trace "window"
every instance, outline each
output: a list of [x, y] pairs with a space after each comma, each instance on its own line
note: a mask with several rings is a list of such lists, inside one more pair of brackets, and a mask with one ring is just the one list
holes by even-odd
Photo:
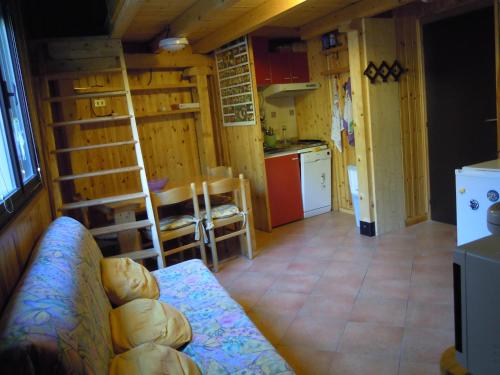
[[11, 21], [6, 10], [0, 7], [0, 153], [0, 227], [22, 207], [41, 184], [28, 109], [14, 33]]

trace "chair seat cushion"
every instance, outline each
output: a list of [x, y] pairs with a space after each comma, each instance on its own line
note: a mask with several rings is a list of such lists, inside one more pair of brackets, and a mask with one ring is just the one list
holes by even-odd
[[[219, 219], [228, 218], [236, 215], [240, 213], [239, 209], [236, 205], [232, 204], [223, 204], [225, 205], [214, 206], [211, 211], [212, 215], [212, 219]], [[206, 212], [204, 211], [202, 215], [202, 217], [206, 217]]]
[[[174, 216], [171, 216], [160, 219], [160, 231], [170, 231], [178, 229], [192, 225], [195, 221], [194, 217], [190, 215], [178, 215]], [[149, 228], [143, 231], [146, 238], [150, 240], [152, 239], [151, 232]]]
[[172, 348], [152, 343], [146, 343], [119, 355], [115, 356], [112, 360], [109, 375], [141, 375], [145, 374], [164, 375], [197, 375], [201, 374], [197, 366], [189, 356]]
[[175, 348], [179, 347], [190, 341], [192, 334], [190, 325], [185, 316], [175, 308], [166, 303], [162, 303], [156, 300], [148, 299], [136, 299], [110, 311], [110, 322], [113, 345], [116, 353], [121, 353], [128, 350], [145, 343], [150, 342]]
[[195, 220], [193, 216], [189, 215], [178, 215], [174, 216], [171, 216], [160, 219], [160, 231], [166, 231], [175, 230], [184, 227], [188, 226], [194, 223]]

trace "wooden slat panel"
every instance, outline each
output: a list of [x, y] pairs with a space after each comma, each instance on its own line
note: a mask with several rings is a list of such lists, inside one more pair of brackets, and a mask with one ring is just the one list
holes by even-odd
[[103, 92], [89, 93], [81, 94], [65, 96], [54, 97], [46, 98], [42, 99], [45, 101], [52, 102], [59, 102], [75, 100], [83, 99], [96, 98], [109, 97], [118, 96], [122, 96], [126, 94], [126, 92], [124, 91], [110, 91], [106, 92], [102, 91]]
[[0, 311], [3, 308], [26, 265], [27, 261], [36, 242], [51, 220], [51, 213], [47, 190], [43, 189], [17, 217], [3, 229], [0, 238]]
[[92, 172], [88, 172], [79, 174], [69, 175], [63, 175], [53, 180], [55, 181], [66, 181], [79, 179], [93, 177], [102, 176], [112, 174], [124, 173], [129, 172], [138, 171], [142, 169], [142, 167], [136, 166], [132, 166], [128, 167], [120, 168], [113, 169], [103, 170]]
[[119, 115], [117, 116], [106, 116], [87, 119], [79, 120], [75, 120], [56, 122], [47, 125], [54, 127], [66, 126], [77, 125], [83, 125], [103, 123], [108, 122], [121, 121], [126, 120], [132, 117], [128, 115]]
[[99, 148], [117, 147], [127, 145], [132, 145], [138, 143], [135, 141], [124, 141], [122, 142], [117, 142], [100, 144], [84, 146], [68, 148], [53, 150], [52, 153], [64, 153], [89, 150], [101, 149]]

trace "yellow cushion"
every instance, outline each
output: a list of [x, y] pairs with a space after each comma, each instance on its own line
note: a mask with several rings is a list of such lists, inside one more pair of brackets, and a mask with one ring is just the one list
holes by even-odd
[[162, 231], [166, 231], [178, 229], [189, 225], [193, 224], [194, 220], [194, 217], [190, 215], [179, 215], [177, 216], [173, 216], [167, 217], [160, 219], [160, 230]]
[[151, 299], [137, 299], [110, 311], [110, 322], [113, 345], [116, 353], [120, 353], [145, 343], [150, 342], [175, 348], [178, 348], [191, 340], [192, 333], [189, 323], [183, 314], [170, 305]]
[[[231, 217], [236, 215], [239, 214], [240, 210], [239, 209], [236, 205], [232, 204], [223, 204], [223, 205], [212, 207], [211, 212], [212, 219], [219, 219]], [[202, 217], [206, 217], [206, 213], [204, 210], [203, 213]]]
[[115, 356], [111, 362], [109, 375], [142, 375], [147, 374], [158, 375], [162, 374], [175, 375], [200, 375], [201, 373], [194, 361], [187, 355], [172, 348], [152, 343], [146, 343], [119, 355]]
[[118, 306], [135, 299], [140, 298], [158, 299], [159, 295], [159, 289], [156, 281], [147, 269], [140, 264], [128, 258], [105, 258], [101, 260], [101, 273], [103, 286], [110, 300], [113, 304]]

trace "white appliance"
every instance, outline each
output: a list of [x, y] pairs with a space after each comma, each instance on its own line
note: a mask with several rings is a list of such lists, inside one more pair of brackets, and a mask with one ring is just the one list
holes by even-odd
[[264, 89], [263, 94], [265, 98], [288, 97], [292, 96], [303, 95], [307, 93], [320, 87], [319, 83], [313, 82], [309, 82], [305, 83], [297, 83], [275, 84], [271, 85]]
[[457, 244], [461, 245], [490, 235], [487, 225], [487, 211], [490, 206], [499, 201], [500, 195], [500, 159], [490, 161], [472, 165], [456, 170], [456, 195], [457, 217]]
[[325, 213], [331, 211], [331, 151], [324, 146], [317, 148], [304, 150], [300, 155], [301, 173], [301, 178], [302, 200], [304, 213], [304, 217], [309, 217]]

